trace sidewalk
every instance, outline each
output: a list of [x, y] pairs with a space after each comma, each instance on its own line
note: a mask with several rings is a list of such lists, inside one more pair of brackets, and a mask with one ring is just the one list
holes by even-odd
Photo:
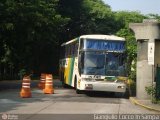
[[153, 111], [160, 112], [160, 105], [158, 104], [154, 104], [150, 101], [152, 100], [139, 100], [135, 97], [130, 97], [129, 100], [133, 103], [140, 106]]

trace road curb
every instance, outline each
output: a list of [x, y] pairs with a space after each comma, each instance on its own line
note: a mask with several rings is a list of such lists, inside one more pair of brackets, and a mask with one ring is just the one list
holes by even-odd
[[131, 97], [128, 99], [134, 104], [138, 105], [142, 107], [153, 111], [160, 112], [160, 110], [154, 108], [143, 104], [139, 102], [138, 102], [135, 98]]

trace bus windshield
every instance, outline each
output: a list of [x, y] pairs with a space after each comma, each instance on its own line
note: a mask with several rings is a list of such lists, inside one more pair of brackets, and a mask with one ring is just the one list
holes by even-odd
[[125, 76], [125, 71], [124, 58], [124, 54], [120, 53], [115, 53], [111, 52], [111, 53], [100, 52], [96, 52], [92, 51], [88, 52], [84, 51], [86, 52], [83, 52], [81, 56], [82, 56], [81, 62], [82, 74], [89, 75], [97, 75], [114, 76]]
[[82, 72], [83, 74], [98, 75], [105, 75], [105, 55], [103, 54], [99, 54], [92, 52], [85, 52], [82, 60], [82, 67], [83, 65], [82, 69], [83, 67]]

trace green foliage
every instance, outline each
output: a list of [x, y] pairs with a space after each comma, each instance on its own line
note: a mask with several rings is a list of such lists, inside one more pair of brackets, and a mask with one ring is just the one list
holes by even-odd
[[[125, 38], [126, 40], [126, 45], [127, 61], [127, 69], [130, 80], [131, 79], [135, 80], [136, 78], [136, 63], [137, 49], [137, 45], [136, 40], [133, 33], [128, 29], [130, 28], [123, 28], [125, 29], [120, 29], [117, 33], [117, 35]], [[134, 70], [131, 70], [132, 69]]]
[[160, 23], [160, 16], [157, 14], [148, 14], [146, 17], [150, 19], [157, 19]]
[[62, 38], [63, 39], [62, 42], [64, 42], [64, 39], [68, 40], [81, 35], [84, 34], [108, 34], [112, 33], [112, 34], [117, 30], [115, 25], [114, 23], [115, 20], [110, 7], [102, 2], [102, 0], [63, 0], [59, 0], [59, 5], [58, 9], [59, 13], [66, 17], [70, 20], [66, 26], [65, 27], [65, 31], [61, 34], [63, 34], [65, 35], [63, 36], [67, 38]]
[[115, 16], [117, 21], [119, 21], [124, 28], [128, 28], [130, 22], [131, 23], [138, 23], [142, 22], [143, 19], [147, 17], [143, 15], [138, 12], [134, 11], [133, 12], [123, 11], [118, 11], [120, 12], [115, 12]]
[[155, 92], [155, 87], [153, 86], [147, 86], [149, 87], [145, 87], [145, 89], [148, 95], [155, 95], [156, 91]]
[[26, 70], [25, 69], [21, 69], [18, 74], [18, 75], [20, 78], [20, 80], [22, 80], [24, 75], [26, 75]]
[[[67, 19], [62, 17], [61, 15], [56, 12], [57, 2], [59, 1], [55, 0], [39, 0], [19, 1], [7, 0], [5, 1], [1, 1], [0, 3], [1, 7], [0, 20], [0, 40], [2, 44], [1, 48], [0, 46], [1, 52], [0, 56], [1, 60], [2, 71], [5, 69], [9, 69], [5, 67], [9, 65], [8, 63], [11, 63], [14, 67], [14, 71], [17, 72], [22, 69], [26, 69], [28, 71], [33, 70], [37, 71], [41, 71], [42, 66], [46, 66], [47, 67], [43, 69], [48, 69], [48, 66], [46, 64], [50, 63], [51, 66], [51, 62], [55, 56], [53, 54], [57, 54], [56, 47], [52, 47], [58, 45], [58, 37], [59, 31], [60, 33], [63, 28], [63, 24], [64, 26], [68, 21]], [[4, 65], [2, 67], [2, 63], [3, 61]], [[42, 57], [46, 57], [45, 59], [41, 58]], [[48, 54], [48, 56], [44, 55]], [[50, 56], [50, 58], [47, 57]]]
[[152, 98], [152, 103], [158, 104], [156, 103], [160, 104], [160, 100], [158, 99], [156, 99], [155, 95], [156, 97], [156, 87], [154, 86], [147, 86], [146, 85], [145, 90], [149, 96], [150, 95]]
[[[105, 30], [105, 33], [112, 33], [113, 29], [112, 27], [114, 20], [114, 18], [111, 10], [109, 6], [105, 5], [102, 1], [98, 0], [100, 1], [88, 0], [84, 0], [83, 5], [84, 12], [86, 15], [86, 19], [84, 20], [87, 20], [86, 26], [87, 25], [88, 27], [89, 28], [93, 27], [92, 28], [93, 31], [90, 32], [104, 32]], [[88, 26], [88, 25], [92, 25], [90, 26]]]
[[126, 40], [126, 45], [127, 51], [126, 49], [127, 57], [127, 68], [128, 74], [130, 79], [136, 80], [136, 65], [137, 49], [137, 44], [136, 40], [134, 36], [134, 34], [129, 28], [129, 23], [138, 23], [142, 22], [144, 18], [146, 18], [145, 16], [137, 12], [131, 12], [123, 11], [119, 11], [121, 12], [116, 12], [115, 14], [116, 20], [120, 22], [121, 28], [116, 34], [119, 36], [124, 37]]

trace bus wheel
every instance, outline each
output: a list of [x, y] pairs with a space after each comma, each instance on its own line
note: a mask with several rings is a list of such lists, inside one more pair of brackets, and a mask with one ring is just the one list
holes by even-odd
[[77, 88], [77, 78], [75, 76], [74, 87], [75, 89], [77, 94], [82, 94], [83, 92]]

